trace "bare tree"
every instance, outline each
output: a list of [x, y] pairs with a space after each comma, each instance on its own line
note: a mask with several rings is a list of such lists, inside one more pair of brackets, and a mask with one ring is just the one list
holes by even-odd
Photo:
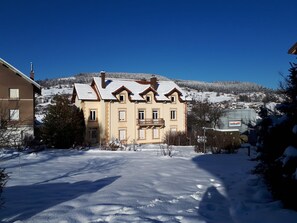
[[193, 101], [193, 105], [191, 110], [189, 114], [188, 115], [188, 127], [190, 132], [196, 131], [196, 132], [203, 127], [207, 127], [216, 128], [220, 127], [220, 118], [224, 116], [225, 114], [224, 108], [220, 107], [218, 104], [210, 103], [209, 101], [205, 100], [203, 101]]

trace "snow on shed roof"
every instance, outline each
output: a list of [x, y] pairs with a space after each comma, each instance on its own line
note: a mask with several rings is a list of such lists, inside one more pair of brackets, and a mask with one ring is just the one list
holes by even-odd
[[159, 81], [158, 84], [158, 90], [157, 88], [158, 95], [156, 97], [157, 100], [169, 100], [167, 96], [165, 96], [171, 92], [171, 91], [175, 89], [181, 93], [181, 99], [184, 100], [185, 100], [185, 93], [183, 91], [175, 82], [171, 81]]
[[74, 83], [74, 87], [76, 91], [78, 98], [78, 99], [83, 100], [98, 100], [98, 99], [97, 95], [94, 90], [90, 85], [86, 84], [80, 84], [76, 83], [75, 85]]
[[142, 96], [141, 98], [140, 92], [141, 93], [151, 86], [149, 85], [151, 84], [140, 84], [134, 81], [135, 80], [115, 79], [110, 79], [106, 80], [106, 88], [103, 89], [101, 85], [101, 78], [95, 76], [94, 81], [98, 88], [100, 94], [103, 100], [116, 100], [116, 97], [112, 94], [115, 92], [120, 88], [124, 86], [132, 92], [131, 97], [132, 100], [144, 100]]

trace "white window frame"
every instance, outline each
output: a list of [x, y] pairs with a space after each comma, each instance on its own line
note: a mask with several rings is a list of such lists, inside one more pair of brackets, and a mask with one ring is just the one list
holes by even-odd
[[160, 137], [160, 129], [158, 128], [153, 128], [152, 131], [152, 135], [153, 139], [159, 139]]
[[119, 140], [121, 141], [125, 141], [126, 139], [126, 129], [119, 129]]
[[91, 121], [96, 121], [97, 119], [97, 110], [95, 109], [90, 109], [90, 113], [89, 116], [90, 114], [89, 119]]
[[146, 138], [146, 133], [145, 129], [139, 129], [138, 132], [138, 136], [139, 140], [145, 140]]
[[152, 119], [155, 120], [159, 119], [159, 110], [157, 109], [153, 109], [152, 112]]
[[19, 98], [19, 89], [10, 88], [9, 91], [9, 98], [13, 100], [18, 100]]
[[126, 121], [126, 110], [119, 110], [118, 115], [119, 113], [119, 121], [122, 122]]
[[141, 120], [145, 120], [145, 109], [139, 109], [138, 112], [138, 119]]
[[9, 112], [9, 117], [11, 121], [19, 121], [20, 119], [20, 113], [19, 109], [10, 109]]
[[177, 110], [175, 109], [171, 109], [170, 112], [170, 120], [177, 120]]

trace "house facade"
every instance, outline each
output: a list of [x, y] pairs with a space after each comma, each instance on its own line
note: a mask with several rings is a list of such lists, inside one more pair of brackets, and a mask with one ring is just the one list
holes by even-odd
[[75, 84], [74, 87], [72, 101], [75, 105], [83, 110], [86, 124], [86, 142], [92, 144], [99, 143], [106, 143], [112, 140], [117, 139], [124, 143], [137, 143], [141, 144], [150, 143], [160, 143], [164, 141], [164, 136], [167, 132], [186, 131], [186, 125], [187, 105], [185, 95], [181, 88], [171, 81], [159, 81], [154, 76], [149, 80], [142, 80], [106, 79], [104, 71], [99, 77], [94, 77], [91, 85], [83, 84]]
[[[4, 137], [4, 134], [10, 134], [5, 137], [9, 138], [9, 144], [12, 143], [18, 144], [25, 136], [34, 136], [35, 102], [35, 94], [41, 94], [41, 86], [34, 81], [34, 73], [32, 64], [31, 69], [30, 78], [23, 73], [4, 60], [0, 58], [0, 130], [2, 127], [2, 138]], [[2, 144], [6, 140], [2, 139]], [[6, 130], [4, 132], [4, 127]]]

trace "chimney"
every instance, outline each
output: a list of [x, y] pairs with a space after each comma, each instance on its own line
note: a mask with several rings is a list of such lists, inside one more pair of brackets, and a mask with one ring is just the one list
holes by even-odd
[[150, 83], [152, 88], [155, 90], [157, 90], [158, 82], [157, 84], [157, 79], [155, 75], [153, 75], [150, 79]]
[[34, 74], [33, 63], [31, 62], [30, 76], [31, 79], [34, 80]]
[[105, 71], [101, 71], [100, 73], [101, 81], [101, 86], [104, 90], [106, 88], [105, 77]]

